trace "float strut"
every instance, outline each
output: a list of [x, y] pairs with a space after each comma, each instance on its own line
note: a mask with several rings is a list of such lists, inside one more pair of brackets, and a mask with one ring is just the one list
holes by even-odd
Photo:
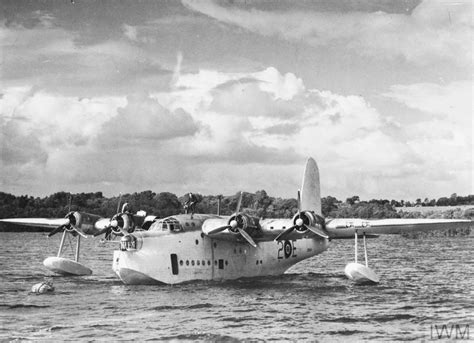
[[[81, 237], [79, 234], [77, 237], [76, 252], [75, 257], [75, 261], [78, 262], [79, 260], [80, 245], [80, 241]], [[365, 235], [364, 238], [365, 240]]]
[[354, 244], [355, 248], [355, 263], [358, 263], [358, 238], [357, 231], [355, 231], [355, 246]]
[[367, 268], [368, 266], [368, 260], [367, 253], [366, 240], [366, 236], [364, 231], [363, 238], [364, 249], [365, 259], [365, 264]]
[[65, 229], [63, 232], [63, 233], [60, 244], [58, 252], [57, 257], [61, 257], [60, 256], [62, 252], [65, 240], [65, 238], [67, 233]]

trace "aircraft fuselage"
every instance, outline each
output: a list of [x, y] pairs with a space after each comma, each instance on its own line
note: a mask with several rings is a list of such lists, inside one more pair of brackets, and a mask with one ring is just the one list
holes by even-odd
[[[194, 225], [189, 225], [181, 217], [179, 221], [182, 227], [182, 231], [161, 230], [157, 227], [152, 227], [150, 231], [138, 232], [133, 234], [136, 240], [132, 249], [122, 249], [114, 251], [113, 264], [113, 269], [125, 284], [153, 284], [157, 283], [174, 284], [194, 280], [224, 280], [282, 274], [289, 268], [300, 261], [321, 253], [327, 249], [329, 244], [329, 240], [316, 237], [277, 241], [257, 241], [258, 248], [254, 248], [245, 241], [227, 240], [212, 238], [204, 234], [201, 230], [202, 223], [207, 217], [201, 215], [198, 220], [193, 220]], [[262, 228], [271, 224], [272, 228], [279, 229], [279, 225], [288, 225], [288, 220], [262, 220]]]

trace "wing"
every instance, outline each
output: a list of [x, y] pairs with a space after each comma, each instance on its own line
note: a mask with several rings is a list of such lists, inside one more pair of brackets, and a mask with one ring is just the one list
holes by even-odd
[[108, 226], [110, 221], [108, 218], [103, 218], [97, 215], [77, 211], [68, 213], [64, 218], [47, 219], [45, 218], [26, 218], [4, 219], [0, 220], [2, 222], [19, 225], [48, 228], [53, 229], [48, 236], [51, 236], [63, 230], [75, 232], [83, 236], [90, 235], [98, 235], [104, 233]]
[[473, 222], [471, 220], [459, 219], [397, 219], [399, 218], [391, 219], [369, 220], [354, 218], [338, 218], [336, 219], [331, 219], [326, 222], [326, 229], [331, 239], [336, 239], [353, 238], [356, 231], [360, 235], [364, 234], [368, 235], [391, 234], [398, 234], [412, 232], [423, 232], [437, 230], [447, 230], [453, 228], [470, 228]]
[[69, 221], [67, 218], [52, 219], [40, 218], [18, 218], [16, 219], [1, 219], [0, 222], [10, 223], [13, 224], [27, 226], [36, 227], [51, 228], [55, 228], [61, 226], [67, 225]]
[[[293, 225], [293, 219], [265, 219], [253, 224], [245, 227], [246, 233], [251, 237], [252, 241], [257, 242], [272, 241], [282, 234], [285, 230]], [[242, 243], [249, 242], [249, 239], [242, 236], [239, 231], [233, 229], [228, 225], [229, 221], [229, 217], [221, 217], [219, 218], [213, 218], [205, 220], [202, 226], [202, 230], [204, 234], [214, 239], [230, 241]], [[318, 236], [311, 232], [308, 232], [304, 234], [295, 231], [284, 237], [285, 239], [294, 240], [304, 238], [312, 238]]]

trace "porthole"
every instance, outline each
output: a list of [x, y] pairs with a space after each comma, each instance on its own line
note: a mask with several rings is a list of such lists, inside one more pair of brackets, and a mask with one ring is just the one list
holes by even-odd
[[197, 246], [199, 243], [199, 242], [196, 238], [195, 243]]
[[189, 266], [189, 260], [186, 260], [186, 265]]
[[200, 264], [200, 260], [197, 260], [196, 262], [198, 267]]
[[192, 267], [193, 266], [195, 265], [195, 261], [193, 259], [191, 262]]
[[189, 226], [190, 225], [189, 222], [185, 222], [185, 226]]
[[205, 266], [205, 260], [202, 260], [202, 265]]
[[191, 226], [195, 227], [196, 224], [193, 222], [192, 221]]
[[216, 259], [214, 262], [214, 263], [217, 267], [217, 263], [218, 263]]
[[259, 263], [258, 259], [256, 262], [256, 265], [260, 264]]
[[226, 267], [228, 265], [228, 261], [226, 259], [225, 263]]
[[180, 260], [180, 264], [182, 267], [184, 263], [183, 260]]
[[211, 261], [209, 259], [208, 261], [208, 265], [210, 266], [211, 265]]

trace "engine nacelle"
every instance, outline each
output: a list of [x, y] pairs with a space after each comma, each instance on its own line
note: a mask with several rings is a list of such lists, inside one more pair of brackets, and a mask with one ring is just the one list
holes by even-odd
[[295, 226], [295, 230], [300, 233], [304, 233], [308, 231], [308, 226], [315, 227], [324, 230], [325, 228], [325, 219], [311, 211], [302, 211], [298, 213], [293, 217], [293, 225]]
[[132, 233], [135, 229], [135, 224], [134, 219], [132, 214], [124, 213], [121, 213], [114, 215], [111, 221], [111, 228], [114, 233], [114, 234], [119, 235], [124, 233], [124, 231], [128, 233]]
[[259, 222], [259, 218], [250, 216], [246, 214], [242, 213], [238, 213], [231, 216], [228, 221], [228, 225], [230, 226], [229, 231], [235, 234], [239, 234], [239, 232], [238, 228], [240, 228], [246, 231], [249, 231], [257, 229], [260, 227]]
[[71, 232], [75, 229], [87, 235], [92, 235], [96, 234], [99, 230], [94, 225], [101, 217], [97, 215], [86, 213], [85, 212], [71, 211], [64, 217], [69, 220], [69, 224], [65, 226], [65, 230]]

